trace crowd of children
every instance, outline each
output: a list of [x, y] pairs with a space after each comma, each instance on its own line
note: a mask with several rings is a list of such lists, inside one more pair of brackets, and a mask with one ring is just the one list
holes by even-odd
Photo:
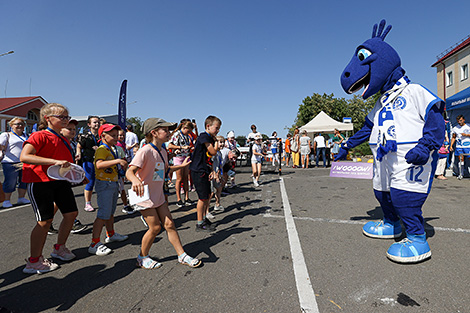
[[[58, 231], [57, 240], [52, 248], [51, 257], [65, 261], [70, 261], [77, 257], [66, 246], [68, 236], [74, 228], [86, 229], [77, 219], [78, 211], [72, 187], [77, 184], [85, 184], [85, 211], [96, 212], [88, 253], [100, 256], [107, 255], [113, 251], [104, 244], [116, 241], [125, 241], [129, 237], [115, 231], [114, 216], [120, 195], [127, 213], [140, 212], [147, 229], [142, 238], [140, 250], [136, 260], [137, 266], [147, 269], [159, 268], [161, 264], [148, 255], [155, 238], [163, 227], [178, 256], [178, 262], [191, 267], [201, 266], [201, 261], [185, 253], [168, 206], [168, 182], [172, 172], [176, 172], [176, 188], [179, 206], [190, 204], [189, 187], [194, 186], [198, 197], [196, 231], [215, 231], [215, 225], [209, 220], [215, 217], [212, 213], [223, 212], [224, 208], [221, 204], [221, 192], [227, 182], [234, 179], [233, 170], [239, 154], [232, 137], [227, 139], [227, 145], [224, 137], [218, 135], [222, 122], [216, 116], [209, 116], [205, 121], [205, 131], [194, 137], [194, 123], [184, 119], [179, 126], [159, 118], [148, 118], [142, 127], [146, 145], [136, 151], [129, 163], [125, 154], [124, 131], [117, 125], [101, 122], [97, 116], [91, 116], [88, 120], [89, 131], [81, 136], [75, 145], [77, 121], [70, 118], [68, 108], [56, 103], [49, 103], [41, 109], [39, 130], [33, 133], [24, 143], [20, 158], [23, 163], [23, 181], [28, 184], [28, 193], [37, 220], [30, 237], [30, 255], [27, 259], [23, 273], [43, 273], [55, 270], [60, 266], [43, 256], [43, 250], [55, 213], [59, 210], [63, 217]], [[129, 205], [124, 186], [125, 177], [132, 185], [131, 190], [140, 200]], [[92, 207], [91, 198], [93, 187], [97, 195], [97, 207]], [[209, 206], [212, 196], [216, 201], [213, 212], [209, 212]], [[107, 230], [103, 241], [101, 236], [103, 227]], [[83, 169], [74, 163], [81, 162]]]
[[[194, 204], [190, 197], [190, 190], [194, 187], [197, 195], [195, 232], [211, 232], [217, 230], [213, 221], [215, 214], [225, 211], [221, 201], [222, 191], [228, 182], [234, 185], [234, 167], [240, 155], [233, 131], [228, 132], [227, 138], [218, 135], [223, 121], [212, 115], [207, 117], [204, 123], [205, 130], [198, 134], [195, 120], [183, 119], [178, 125], [159, 118], [149, 118], [143, 123], [142, 133], [145, 137], [139, 150], [135, 141], [131, 145], [126, 139], [126, 132], [120, 126], [104, 122], [98, 116], [90, 116], [87, 122], [89, 130], [75, 142], [77, 121], [72, 120], [66, 107], [56, 103], [49, 103], [40, 110], [40, 124], [37, 131], [25, 138], [19, 160], [23, 163], [22, 182], [27, 184], [27, 190], [37, 222], [30, 234], [30, 253], [22, 272], [32, 274], [52, 271], [60, 267], [50, 259], [44, 258], [43, 252], [48, 232], [52, 229], [53, 217], [59, 210], [63, 217], [58, 230], [56, 243], [52, 247], [51, 257], [69, 262], [77, 257], [65, 246], [70, 233], [81, 231], [87, 228], [77, 220], [78, 210], [72, 187], [78, 184], [85, 184], [85, 211], [96, 212], [88, 253], [99, 256], [107, 255], [113, 251], [104, 244], [119, 241], [125, 241], [129, 237], [115, 231], [114, 217], [118, 198], [121, 197], [124, 207], [123, 212], [130, 214], [139, 212], [147, 230], [142, 237], [140, 249], [136, 259], [137, 266], [147, 269], [158, 269], [162, 264], [149, 256], [151, 246], [162, 228], [166, 230], [169, 241], [174, 247], [179, 263], [192, 267], [199, 267], [202, 261], [187, 254], [183, 247], [168, 205], [169, 184], [174, 171], [176, 177], [175, 186], [178, 207]], [[289, 133], [285, 142], [274, 131], [267, 142], [272, 154], [272, 166], [278, 166], [279, 174], [283, 155], [288, 167], [292, 155], [294, 168], [299, 166], [300, 154], [302, 158], [302, 167], [308, 167], [308, 156], [311, 152], [312, 143], [307, 135], [296, 130], [293, 137]], [[263, 144], [261, 134], [256, 131], [256, 126], [252, 125], [252, 132], [248, 137], [250, 145], [253, 185], [259, 187], [262, 161], [267, 155], [267, 145]], [[330, 141], [333, 155], [338, 152], [338, 148], [345, 138], [335, 129], [335, 135]], [[316, 152], [316, 166], [318, 166], [318, 151], [326, 147], [325, 139], [320, 134], [315, 138], [313, 146]], [[130, 191], [136, 194], [133, 203], [129, 203], [124, 185], [125, 178], [132, 184]], [[97, 208], [91, 205], [93, 187], [97, 195]], [[442, 155], [448, 153], [448, 146], [442, 145]], [[210, 212], [210, 201], [215, 197], [215, 205]], [[102, 242], [103, 227], [107, 232]], [[133, 152], [131, 158], [127, 152], [130, 148]], [[324, 167], [327, 159], [323, 151]], [[445, 179], [441, 173], [438, 179]], [[132, 128], [128, 128], [127, 133], [132, 132]]]

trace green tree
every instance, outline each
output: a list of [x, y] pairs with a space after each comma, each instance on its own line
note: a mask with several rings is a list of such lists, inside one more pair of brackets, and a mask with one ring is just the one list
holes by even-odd
[[363, 125], [367, 115], [373, 107], [379, 95], [376, 95], [365, 100], [356, 95], [351, 99], [347, 100], [343, 98], [335, 98], [333, 94], [324, 94], [322, 95], [315, 93], [312, 95], [305, 98], [299, 106], [297, 116], [294, 125], [290, 128], [291, 133], [296, 127], [300, 127], [306, 124], [318, 114], [323, 111], [332, 118], [338, 121], [342, 121], [343, 117], [351, 117], [354, 124], [354, 132], [358, 131]]
[[136, 134], [139, 139], [139, 141], [143, 139], [144, 138], [144, 134], [142, 133], [141, 128], [143, 124], [143, 122], [140, 117], [131, 117], [126, 119], [128, 124], [129, 124], [133, 125], [134, 129], [134, 133]]
[[242, 147], [244, 147], [246, 143], [246, 138], [243, 136], [237, 136], [235, 139], [238, 144]]
[[[376, 102], [381, 97], [380, 93], [375, 94], [374, 96], [364, 100], [360, 96], [354, 95], [352, 99], [347, 100], [343, 98], [335, 98], [333, 94], [324, 94], [322, 95], [315, 93], [314, 94], [303, 99], [302, 103], [299, 107], [296, 119], [294, 124], [289, 130], [292, 135], [294, 130], [297, 127], [301, 127], [310, 121], [323, 110], [328, 115], [332, 118], [338, 121], [342, 121], [343, 117], [351, 117], [355, 133], [363, 127], [367, 114], [372, 110]], [[352, 154], [365, 155], [370, 155], [371, 153], [368, 143], [366, 142], [351, 150]]]

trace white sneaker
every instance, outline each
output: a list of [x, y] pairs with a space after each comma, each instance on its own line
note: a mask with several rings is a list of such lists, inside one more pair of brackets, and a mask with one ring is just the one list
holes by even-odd
[[89, 246], [88, 251], [90, 254], [94, 254], [100, 256], [108, 255], [108, 254], [112, 252], [112, 250], [105, 246], [103, 243], [99, 242], [94, 246], [95, 247]]
[[118, 241], [123, 241], [128, 239], [128, 237], [127, 235], [123, 235], [116, 233], [111, 237], [106, 237], [105, 242], [106, 243], [108, 243]]
[[224, 207], [220, 205], [219, 206], [215, 205], [214, 207], [214, 211], [217, 212], [222, 212], [224, 211]]
[[24, 198], [18, 198], [17, 204], [30, 204], [30, 201], [28, 199]]
[[25, 268], [23, 270], [24, 273], [31, 274], [40, 274], [48, 272], [55, 270], [60, 267], [59, 266], [59, 265], [47, 259], [44, 259], [43, 256], [40, 256], [39, 261], [35, 263], [31, 263], [28, 259], [26, 260], [27, 264]]
[[206, 218], [211, 219], [215, 219], [215, 216], [211, 213], [210, 212], [206, 214]]
[[51, 257], [60, 259], [61, 260], [65, 261], [69, 261], [75, 258], [77, 256], [64, 246], [66, 245], [61, 245], [59, 249], [57, 250], [54, 248], [51, 254]]
[[3, 208], [11, 208], [13, 206], [9, 200], [5, 200], [3, 203]]
[[253, 182], [255, 187], [259, 187], [259, 185], [258, 181], [254, 180], [254, 182]]

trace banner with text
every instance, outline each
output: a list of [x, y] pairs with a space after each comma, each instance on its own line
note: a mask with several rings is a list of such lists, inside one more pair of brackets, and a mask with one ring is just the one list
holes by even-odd
[[124, 131], [126, 128], [126, 102], [127, 84], [127, 80], [124, 80], [121, 85], [118, 108], [118, 124]]
[[331, 168], [330, 173], [330, 177], [356, 178], [357, 179], [372, 179], [373, 175], [373, 163], [349, 162], [333, 162]]

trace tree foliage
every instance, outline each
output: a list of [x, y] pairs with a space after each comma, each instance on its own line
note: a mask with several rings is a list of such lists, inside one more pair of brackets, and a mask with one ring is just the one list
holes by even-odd
[[246, 143], [246, 137], [242, 136], [237, 136], [235, 139], [238, 144], [242, 147], [244, 147]]
[[322, 95], [315, 93], [314, 94], [303, 99], [302, 104], [300, 104], [295, 122], [291, 129], [292, 132], [297, 127], [301, 127], [310, 121], [318, 114], [323, 111], [332, 118], [338, 121], [342, 121], [343, 117], [351, 117], [354, 124], [354, 132], [355, 132], [362, 128], [365, 118], [374, 106], [376, 101], [380, 95], [378, 94], [365, 100], [356, 95], [351, 99], [335, 98], [333, 94], [324, 94]]

